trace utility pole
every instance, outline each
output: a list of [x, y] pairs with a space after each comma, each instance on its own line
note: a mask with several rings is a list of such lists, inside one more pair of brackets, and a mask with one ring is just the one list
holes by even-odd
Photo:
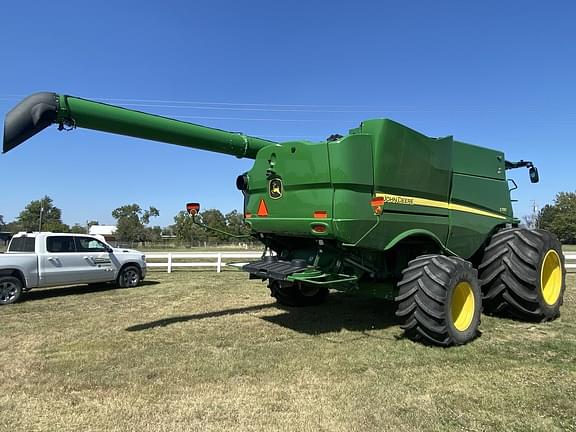
[[534, 200], [532, 200], [532, 219], [531, 228], [536, 229], [534, 228], [538, 228], [538, 218], [537, 220], [538, 212], [538, 205], [536, 201]]
[[44, 201], [45, 200], [41, 199], [40, 217], [39, 218], [39, 226], [38, 231], [41, 232], [42, 230], [42, 221], [44, 210]]

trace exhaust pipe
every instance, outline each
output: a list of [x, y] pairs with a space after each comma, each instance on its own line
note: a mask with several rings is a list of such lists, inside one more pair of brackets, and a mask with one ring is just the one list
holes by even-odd
[[3, 143], [3, 154], [9, 151], [57, 121], [58, 107], [59, 106], [58, 95], [50, 92], [40, 92], [29, 96], [7, 113], [5, 120]]

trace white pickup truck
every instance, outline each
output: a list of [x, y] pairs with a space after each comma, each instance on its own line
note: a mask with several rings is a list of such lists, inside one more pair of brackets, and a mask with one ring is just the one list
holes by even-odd
[[10, 304], [19, 300], [23, 293], [33, 288], [75, 284], [113, 282], [122, 287], [132, 287], [138, 285], [146, 275], [145, 257], [140, 251], [114, 248], [94, 236], [86, 235], [55, 233], [45, 233], [19, 233], [12, 238], [5, 253], [0, 255], [0, 305]]

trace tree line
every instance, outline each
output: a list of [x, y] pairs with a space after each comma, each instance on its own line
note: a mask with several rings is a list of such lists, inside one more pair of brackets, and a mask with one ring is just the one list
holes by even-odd
[[546, 229], [555, 234], [562, 243], [567, 244], [576, 244], [576, 192], [561, 192], [556, 195], [553, 203], [546, 205], [537, 213], [535, 223], [538, 228]]
[[[190, 246], [215, 243], [219, 244], [231, 241], [231, 237], [224, 234], [207, 230], [193, 223], [191, 217], [183, 210], [174, 216], [174, 224], [165, 227], [155, 226], [149, 226], [152, 219], [160, 215], [159, 210], [151, 205], [147, 210], [134, 203], [121, 206], [113, 210], [111, 214], [116, 221], [116, 229], [115, 236], [117, 241], [123, 243], [158, 243], [168, 239], [176, 239], [179, 243]], [[39, 231], [66, 232], [82, 234], [86, 234], [91, 226], [100, 224], [95, 220], [89, 221], [84, 225], [77, 223], [71, 226], [62, 222], [62, 210], [55, 206], [51, 197], [45, 196], [26, 205], [15, 220], [8, 222], [0, 214], [0, 231], [15, 233], [22, 231]], [[242, 235], [249, 234], [249, 230], [244, 223], [242, 215], [236, 209], [224, 215], [219, 209], [208, 209], [196, 216], [196, 220], [210, 227], [236, 235]]]

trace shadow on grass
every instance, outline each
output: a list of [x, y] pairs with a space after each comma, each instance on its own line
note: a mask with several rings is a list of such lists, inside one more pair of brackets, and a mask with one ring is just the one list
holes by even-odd
[[232, 315], [248, 313], [276, 307], [275, 303], [266, 303], [268, 304], [263, 304], [239, 308], [230, 309], [189, 315], [170, 317], [147, 323], [139, 324], [129, 327], [125, 330], [132, 332], [146, 330], [159, 327], [164, 327], [173, 324], [210, 318]]
[[166, 318], [129, 327], [125, 330], [132, 332], [167, 326], [173, 324], [212, 318], [260, 311], [268, 309], [276, 310], [281, 313], [275, 315], [258, 317], [266, 321], [295, 331], [312, 335], [339, 331], [345, 329], [352, 331], [363, 331], [377, 329], [383, 329], [397, 324], [394, 314], [395, 308], [394, 303], [376, 299], [367, 299], [341, 293], [332, 293], [324, 304], [319, 306], [294, 308], [282, 306], [275, 303], [269, 303], [237, 308]]
[[71, 286], [40, 289], [34, 289], [24, 294], [21, 301], [31, 301], [70, 296], [81, 295], [98, 292], [109, 291], [119, 289], [125, 290], [126, 289], [137, 289], [144, 286], [149, 286], [161, 283], [157, 281], [145, 280], [136, 287], [130, 288], [119, 288], [113, 283], [103, 283], [84, 285], [77, 285]]
[[279, 307], [283, 312], [277, 315], [261, 317], [266, 321], [299, 332], [313, 335], [340, 331], [344, 329], [351, 331], [363, 332], [368, 330], [383, 329], [397, 325], [397, 321], [395, 317], [395, 306], [393, 302], [372, 298], [359, 297], [344, 293], [332, 293], [323, 305], [315, 307], [297, 308]]

